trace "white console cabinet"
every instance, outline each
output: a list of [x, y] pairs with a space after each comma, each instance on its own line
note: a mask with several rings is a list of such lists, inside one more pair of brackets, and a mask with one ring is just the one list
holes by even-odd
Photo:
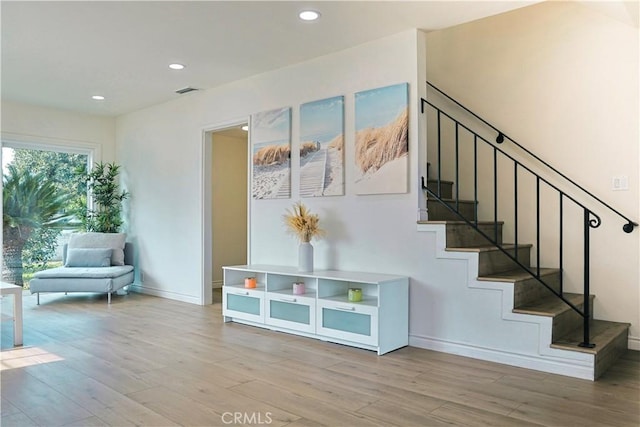
[[[372, 273], [320, 270], [309, 273], [301, 273], [294, 267], [262, 265], [223, 266], [224, 275], [223, 298], [223, 314], [225, 322], [231, 321], [319, 339], [376, 351], [380, 355], [408, 345], [408, 277]], [[362, 300], [358, 302], [349, 302], [348, 295], [350, 288], [362, 289]], [[305, 282], [305, 293], [300, 295], [293, 293], [293, 282]], [[245, 288], [245, 280], [255, 276], [257, 283], [255, 288]]]

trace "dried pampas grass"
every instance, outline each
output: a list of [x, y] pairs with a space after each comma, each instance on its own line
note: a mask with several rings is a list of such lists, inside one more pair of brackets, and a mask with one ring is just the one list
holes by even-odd
[[301, 158], [305, 156], [310, 153], [317, 151], [320, 149], [320, 144], [313, 141], [308, 141], [306, 142], [302, 143], [300, 147], [300, 156]]
[[394, 121], [384, 126], [376, 128], [366, 128], [357, 132], [356, 139], [356, 163], [360, 170], [364, 173], [377, 170], [386, 163], [400, 157], [408, 152], [408, 110], [406, 107], [397, 117]]
[[292, 210], [287, 210], [283, 218], [289, 232], [293, 234], [302, 242], [310, 242], [313, 237], [322, 237], [326, 232], [319, 227], [319, 218], [317, 214], [312, 214], [306, 206], [301, 202], [297, 202], [293, 207]]
[[339, 151], [343, 149], [344, 143], [344, 138], [343, 134], [341, 134], [337, 136], [328, 144], [328, 148], [334, 148], [338, 150]]
[[269, 145], [262, 148], [255, 153], [253, 157], [253, 164], [256, 165], [261, 166], [279, 164], [277, 165], [286, 163], [290, 156], [290, 148], [289, 144], [283, 144], [279, 145]]

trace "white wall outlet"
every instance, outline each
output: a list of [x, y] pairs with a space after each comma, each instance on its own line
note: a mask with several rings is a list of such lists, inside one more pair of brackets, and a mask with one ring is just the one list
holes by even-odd
[[614, 176], [612, 179], [612, 190], [615, 191], [625, 191], [629, 189], [628, 178], [627, 176]]

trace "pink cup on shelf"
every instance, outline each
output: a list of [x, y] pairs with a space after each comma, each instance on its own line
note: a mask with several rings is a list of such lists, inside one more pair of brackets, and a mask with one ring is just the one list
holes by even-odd
[[293, 294], [297, 295], [301, 295], [305, 293], [305, 286], [304, 282], [294, 282], [293, 285]]

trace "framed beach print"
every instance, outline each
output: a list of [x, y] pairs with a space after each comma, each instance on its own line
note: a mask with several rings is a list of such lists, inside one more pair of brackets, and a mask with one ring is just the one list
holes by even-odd
[[357, 195], [374, 194], [406, 193], [408, 189], [408, 83], [404, 83], [355, 93], [355, 177], [354, 187]]
[[252, 173], [252, 197], [258, 199], [290, 198], [291, 167], [290, 161], [291, 141], [291, 108], [287, 107], [254, 114], [251, 119]]
[[300, 197], [310, 197], [344, 195], [344, 96], [335, 97], [306, 103], [300, 106]]

